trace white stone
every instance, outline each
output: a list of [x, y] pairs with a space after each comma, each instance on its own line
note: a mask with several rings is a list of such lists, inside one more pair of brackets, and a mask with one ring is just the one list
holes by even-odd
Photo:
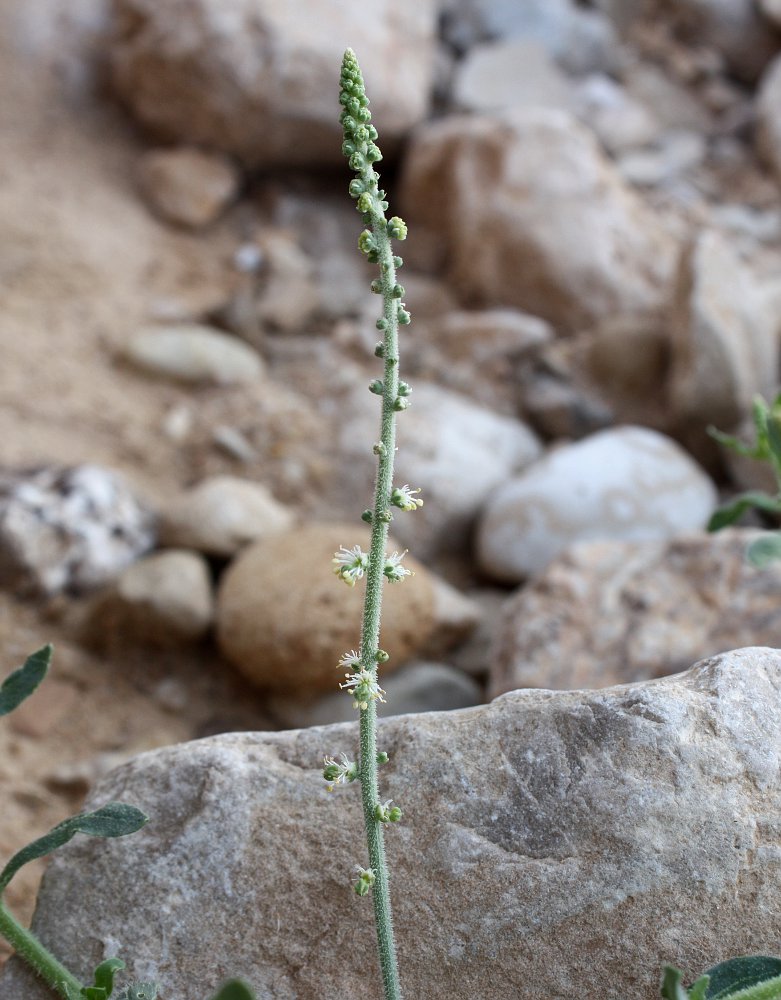
[[[594, 692], [514, 692], [486, 705], [455, 712], [400, 717], [380, 724], [380, 746], [391, 758], [380, 773], [380, 795], [400, 804], [405, 818], [386, 832], [402, 983], [406, 996], [431, 1000], [552, 1000], [574, 995], [618, 997], [628, 993], [641, 1000], [657, 998], [663, 963], [682, 967], [686, 983], [727, 955], [776, 953], [781, 932], [781, 880], [776, 831], [781, 824], [781, 734], [781, 652], [752, 647], [703, 661], [681, 676]], [[323, 755], [356, 754], [356, 723], [306, 731], [224, 735], [145, 753], [102, 779], [85, 808], [117, 799], [136, 804], [152, 817], [144, 831], [112, 841], [79, 836], [53, 856], [43, 882], [33, 926], [54, 954], [85, 981], [113, 945], [128, 962], [128, 977], [156, 981], [165, 1000], [210, 998], [227, 976], [242, 975], [260, 998], [378, 1000], [382, 996], [370, 912], [348, 887], [355, 864], [366, 864], [360, 794], [353, 785], [327, 793], [321, 773]], [[0, 1000], [49, 1000], [49, 991], [15, 958], [0, 980]]]
[[110, 45], [111, 78], [116, 92], [139, 121], [160, 136], [229, 152], [251, 165], [337, 163], [340, 159], [341, 134], [336, 99], [340, 61], [348, 43], [354, 48], [363, 66], [375, 124], [384, 143], [382, 149], [427, 115], [435, 52], [436, 6], [434, 0], [367, 0], [357, 18], [351, 4], [308, 3], [304, 11], [297, 4], [263, 0], [180, 0], [173, 5], [155, 0], [113, 0], [117, 28]]
[[205, 480], [186, 492], [174, 497], [162, 506], [160, 513], [159, 536], [162, 544], [190, 548], [214, 556], [232, 556], [250, 542], [288, 530], [294, 521], [292, 512], [273, 498], [268, 489], [260, 483], [229, 476], [219, 476]]
[[222, 155], [185, 147], [170, 149], [154, 149], [144, 154], [139, 165], [139, 181], [143, 192], [154, 211], [167, 221], [189, 228], [200, 228], [213, 222], [237, 195], [239, 182], [238, 172], [230, 160]]
[[131, 338], [124, 348], [125, 356], [134, 366], [154, 374], [189, 383], [209, 383], [223, 385], [253, 382], [259, 379], [264, 369], [262, 359], [251, 347], [234, 337], [214, 328], [197, 324], [144, 327]]
[[[426, 383], [414, 383], [410, 408], [401, 414], [397, 428], [398, 452], [395, 465], [395, 483], [421, 489], [424, 506], [413, 512], [396, 512], [392, 527], [393, 534], [423, 560], [432, 553], [465, 546], [470, 525], [485, 500], [499, 484], [540, 456], [541, 446], [533, 432], [519, 420], [498, 415], [458, 394]], [[377, 434], [379, 401], [362, 386], [347, 394], [340, 417], [339, 454], [342, 466], [336, 469], [337, 487], [350, 497], [370, 495], [375, 471], [365, 456]]]
[[211, 626], [214, 613], [211, 579], [208, 565], [202, 556], [187, 550], [171, 550], [150, 555], [129, 566], [106, 595], [97, 599], [91, 613], [88, 630], [91, 641], [109, 647], [126, 649], [136, 644], [148, 644], [171, 647], [201, 639]]
[[445, 255], [444, 264], [462, 294], [479, 302], [515, 306], [572, 331], [618, 313], [644, 314], [659, 311], [668, 300], [676, 250], [674, 242], [655, 217], [621, 179], [591, 132], [564, 112], [535, 109], [495, 116], [451, 117], [420, 130], [410, 146], [401, 183], [405, 218], [436, 235]]
[[475, 46], [457, 68], [453, 92], [453, 101], [460, 109], [481, 112], [521, 107], [538, 107], [570, 110], [573, 104], [572, 86], [541, 44], [525, 39]]
[[608, 76], [601, 74], [593, 74], [578, 84], [575, 96], [577, 113], [595, 132], [609, 153], [615, 154], [647, 145], [658, 136], [660, 128], [659, 123], [647, 108], [628, 93], [626, 89]]
[[670, 386], [673, 407], [681, 419], [728, 428], [733, 427], [749, 412], [754, 395], [770, 395], [776, 386], [778, 361], [777, 321], [769, 307], [763, 287], [746, 265], [739, 259], [723, 236], [714, 231], [703, 231], [682, 261], [670, 325], [673, 350]]
[[499, 489], [488, 503], [478, 524], [477, 557], [484, 572], [496, 579], [514, 583], [542, 572], [552, 559], [576, 541], [592, 539], [645, 540], [668, 538], [678, 533], [704, 527], [716, 504], [716, 488], [698, 465], [671, 439], [645, 428], [626, 426], [602, 431], [579, 442], [553, 449], [545, 457]]
[[83, 465], [71, 468], [47, 467], [33, 471], [5, 471], [0, 474], [0, 585], [22, 591], [52, 595], [61, 591], [82, 592], [105, 584], [154, 544], [155, 532], [153, 513], [141, 503], [118, 473], [98, 466]]

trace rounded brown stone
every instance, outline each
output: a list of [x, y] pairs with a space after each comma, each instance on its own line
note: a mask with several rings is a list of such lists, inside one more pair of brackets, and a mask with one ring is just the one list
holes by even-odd
[[[227, 570], [219, 589], [217, 619], [218, 642], [224, 655], [256, 685], [279, 691], [330, 690], [341, 678], [335, 668], [342, 653], [358, 648], [364, 589], [364, 580], [351, 589], [332, 573], [332, 555], [342, 546], [359, 545], [368, 552], [370, 531], [362, 526], [338, 524], [314, 524], [257, 542], [245, 550]], [[381, 645], [392, 657], [383, 670], [394, 669], [420, 649], [434, 630], [434, 590], [431, 573], [408, 555], [403, 564], [415, 572], [415, 576], [395, 584], [384, 584]], [[388, 553], [401, 548], [389, 539]]]

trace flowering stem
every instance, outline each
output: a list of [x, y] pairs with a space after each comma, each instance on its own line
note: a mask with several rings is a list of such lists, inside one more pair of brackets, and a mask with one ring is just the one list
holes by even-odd
[[[374, 447], [378, 462], [373, 511], [365, 516], [371, 523], [371, 541], [365, 573], [366, 581], [359, 656], [362, 669], [370, 674], [372, 685], [378, 685], [378, 662], [384, 657], [379, 648], [382, 591], [387, 573], [386, 547], [391, 516], [396, 413], [407, 405], [408, 386], [402, 398], [398, 374], [398, 326], [410, 319], [400, 300], [404, 291], [396, 282], [396, 270], [402, 260], [392, 254], [391, 237], [403, 239], [407, 231], [401, 219], [385, 219], [387, 206], [372, 164], [382, 157], [374, 142], [378, 135], [371, 123], [363, 81], [354, 53], [346, 51], [342, 67], [340, 102], [344, 108], [341, 119], [345, 132], [344, 150], [356, 175], [349, 188], [368, 228], [361, 235], [359, 246], [371, 262], [379, 264], [380, 276], [371, 287], [382, 296], [383, 308], [377, 326], [384, 336], [375, 353], [384, 359], [383, 383], [372, 383], [371, 390], [382, 395], [380, 440]], [[383, 823], [378, 817], [379, 798], [376, 730], [377, 718], [375, 698], [371, 697], [360, 705], [360, 751], [358, 768], [368, 848], [377, 937], [385, 1000], [402, 1000], [394, 942], [388, 872], [385, 854]]]

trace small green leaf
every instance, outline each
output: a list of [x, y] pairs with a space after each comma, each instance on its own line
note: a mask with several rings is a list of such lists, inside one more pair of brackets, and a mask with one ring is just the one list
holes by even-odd
[[756, 539], [748, 546], [746, 554], [749, 563], [757, 568], [766, 568], [771, 562], [781, 559], [781, 532], [775, 532], [762, 535]]
[[[119, 971], [125, 969], [125, 964], [123, 960], [117, 957], [113, 957], [106, 960], [97, 966], [94, 973], [94, 986], [84, 989], [95, 989], [102, 990], [105, 998], [111, 997], [113, 991], [115, 974]], [[86, 1000], [92, 1000], [92, 998], [87, 996], [85, 992]], [[94, 1000], [103, 1000], [99, 996]]]
[[56, 826], [47, 834], [28, 845], [13, 856], [0, 874], [0, 893], [4, 890], [12, 877], [24, 864], [48, 854], [69, 841], [78, 833], [107, 838], [121, 837], [137, 831], [148, 822], [148, 817], [138, 809], [132, 806], [117, 802], [112, 802], [94, 812], [80, 814], [65, 820]]
[[108, 994], [104, 988], [92, 986], [93, 987], [82, 987], [81, 994], [83, 1000], [108, 1000]]
[[726, 961], [708, 970], [706, 974], [711, 978], [705, 1000], [723, 1000], [748, 991], [766, 984], [767, 989], [755, 994], [765, 1000], [770, 1000], [774, 997], [781, 997], [781, 977], [777, 985], [777, 992], [774, 992], [774, 983], [768, 982], [781, 976], [781, 959], [776, 957], [762, 956], [740, 956]]
[[212, 1000], [256, 1000], [255, 995], [252, 991], [246, 984], [239, 980], [230, 980], [223, 985]]
[[752, 491], [740, 494], [729, 503], [717, 509], [709, 520], [707, 528], [709, 532], [715, 532], [735, 522], [748, 510], [753, 507], [771, 513], [777, 514], [781, 512], [781, 498], [757, 491]]
[[672, 966], [665, 966], [663, 976], [661, 987], [661, 995], [667, 1000], [689, 1000], [688, 993], [682, 984], [682, 972], [678, 969]]
[[24, 665], [9, 675], [0, 687], [0, 716], [8, 714], [16, 708], [28, 697], [32, 694], [44, 678], [51, 663], [53, 652], [52, 644], [48, 644], [27, 658]]
[[753, 445], [747, 444], [736, 437], [722, 432], [710, 425], [707, 429], [707, 433], [720, 444], [730, 450], [742, 456], [757, 460], [767, 459], [768, 455], [767, 448], [758, 443]]
[[708, 974], [704, 974], [697, 979], [690, 989], [689, 994], [690, 1000], [705, 1000], [710, 982], [710, 977]]

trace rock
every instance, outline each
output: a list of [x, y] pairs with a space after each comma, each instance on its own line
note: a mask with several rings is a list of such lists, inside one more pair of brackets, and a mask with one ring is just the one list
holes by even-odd
[[260, 356], [250, 347], [237, 339], [214, 328], [196, 324], [181, 324], [170, 326], [144, 327], [129, 340], [124, 349], [125, 358], [139, 369], [186, 383], [228, 385], [253, 382], [259, 379], [264, 369]]
[[138, 644], [172, 647], [201, 639], [210, 628], [213, 618], [213, 601], [209, 566], [202, 556], [186, 550], [170, 550], [145, 557], [126, 569], [108, 593], [96, 600], [87, 627], [87, 638], [98, 645], [122, 648]]
[[[402, 982], [408, 997], [548, 1000], [572, 995], [574, 982], [584, 996], [623, 995], [628, 979], [638, 1000], [657, 997], [662, 964], [682, 967], [685, 981], [729, 955], [774, 953], [781, 933], [781, 876], [775, 831], [781, 823], [781, 798], [777, 778], [781, 760], [781, 653], [754, 647], [702, 661], [682, 676], [595, 692], [517, 692], [472, 709], [399, 718], [381, 724], [380, 745], [391, 757], [381, 774], [381, 793], [400, 803], [406, 818], [386, 836]], [[260, 996], [284, 1000], [315, 996], [379, 1000], [381, 988], [370, 927], [361, 925], [361, 961], [323, 961], [323, 957], [353, 955], [358, 923], [368, 919], [347, 884], [356, 863], [365, 864], [360, 796], [351, 786], [328, 795], [320, 772], [323, 754], [355, 753], [355, 724], [300, 732], [223, 735], [144, 754], [104, 779], [89, 798], [87, 809], [116, 798], [137, 804], [154, 818], [142, 833], [108, 842], [80, 836], [54, 855], [44, 879], [33, 927], [52, 951], [83, 979], [120, 943], [134, 978], [157, 980], [165, 1000], [208, 997], [228, 975], [242, 975]], [[48, 991], [14, 958], [1, 979], [0, 1000], [48, 1000]]]
[[777, 28], [781, 28], [781, 0], [759, 0], [759, 8], [764, 16]]
[[267, 231], [260, 242], [263, 255], [262, 286], [257, 312], [260, 321], [282, 331], [299, 331], [318, 308], [318, 289], [314, 279], [314, 266], [291, 234], [277, 231]]
[[[223, 654], [258, 687], [298, 694], [332, 688], [340, 678], [336, 670], [341, 655], [358, 646], [364, 585], [349, 588], [332, 574], [331, 559], [341, 546], [350, 548], [357, 543], [367, 553], [370, 533], [363, 525], [312, 524], [253, 543], [231, 564], [220, 583], [217, 612], [218, 641]], [[434, 586], [426, 568], [407, 555], [403, 563], [417, 575], [383, 589], [382, 647], [392, 656], [388, 669], [393, 669], [420, 649], [436, 630]], [[401, 548], [395, 541], [389, 541], [388, 552]]]
[[602, 431], [577, 443], [556, 448], [496, 492], [482, 513], [477, 532], [477, 556], [482, 569], [492, 578], [514, 583], [542, 572], [558, 554], [579, 540], [606, 539], [637, 541], [669, 538], [682, 532], [702, 528], [716, 505], [716, 491], [710, 479], [673, 440], [646, 428], [624, 426]]
[[[417, 310], [413, 311], [417, 330], [422, 330], [404, 349], [405, 364], [421, 376], [467, 396], [484, 406], [515, 418], [518, 411], [517, 367], [536, 356], [542, 347], [553, 340], [553, 329], [544, 320], [512, 309], [489, 309], [485, 310], [458, 310], [444, 311], [425, 326]], [[412, 305], [407, 282], [408, 303]]]
[[436, 5], [432, 0], [400, 0], [392, 5], [382, 0], [369, 0], [359, 19], [349, 7], [309, 6], [305, 16], [291, 6], [267, 0], [224, 0], [217, 7], [208, 0], [181, 0], [174, 7], [151, 0], [114, 0], [115, 30], [110, 49], [111, 78], [117, 94], [142, 124], [164, 139], [186, 142], [232, 153], [249, 166], [334, 164], [340, 160], [341, 131], [333, 100], [346, 39], [353, 45], [365, 70], [374, 121], [386, 146], [426, 115], [434, 66]]
[[[450, 711], [479, 704], [482, 700], [482, 688], [476, 681], [459, 670], [440, 663], [416, 662], [404, 666], [380, 681], [385, 692], [385, 703], [377, 703], [378, 716], [385, 717], [432, 711]], [[267, 700], [266, 706], [281, 728], [305, 728], [355, 720], [356, 714], [352, 698], [346, 697], [344, 692], [335, 691], [314, 700], [275, 694]]]
[[71, 468], [49, 467], [25, 471], [3, 470], [0, 474], [0, 585], [27, 593], [31, 592], [50, 596], [62, 591], [81, 592], [97, 587], [112, 579], [141, 554], [153, 546], [155, 535], [154, 518], [117, 473], [97, 466], [83, 465]]
[[[465, 546], [470, 525], [486, 498], [499, 484], [537, 458], [542, 447], [527, 426], [516, 419], [500, 416], [460, 395], [429, 384], [414, 383], [411, 406], [398, 420], [397, 443], [399, 448], [395, 465], [395, 483], [421, 489], [425, 505], [413, 513], [399, 512], [392, 523], [393, 534], [420, 558]], [[339, 430], [339, 460], [344, 464], [335, 470], [336, 485], [344, 497], [371, 496], [376, 468], [366, 458], [369, 444], [377, 437], [379, 410], [377, 398], [359, 386], [343, 398]]]
[[757, 135], [759, 150], [772, 169], [777, 179], [781, 184], [781, 55], [774, 60], [761, 80], [756, 103], [757, 125]]
[[509, 599], [495, 634], [489, 692], [491, 697], [516, 688], [539, 687], [548, 689], [595, 688], [652, 679], [680, 671], [698, 653], [710, 656], [749, 642], [781, 646], [781, 608], [777, 599], [781, 585], [781, 564], [775, 563], [760, 571], [748, 564], [745, 555], [748, 543], [762, 532], [733, 528], [713, 535], [695, 534], [668, 540], [637, 543], [609, 541], [579, 543], [555, 559], [541, 577]]
[[661, 67], [650, 62], [637, 60], [625, 75], [625, 85], [629, 96], [647, 109], [660, 126], [666, 129], [682, 129], [697, 132], [708, 132], [711, 126], [711, 117], [702, 103], [692, 92]]
[[457, 646], [469, 637], [482, 619], [481, 607], [437, 575], [432, 575], [434, 606], [433, 612], [436, 628], [430, 639], [420, 650], [421, 656], [432, 659], [441, 657], [453, 647]]
[[139, 166], [139, 181], [143, 192], [153, 210], [166, 221], [189, 228], [197, 229], [214, 222], [228, 204], [234, 200], [238, 192], [239, 176], [232, 162], [225, 156], [184, 147], [173, 149], [156, 149], [144, 153]]
[[209, 555], [227, 557], [234, 555], [243, 547], [256, 540], [286, 531], [293, 525], [293, 514], [289, 509], [275, 500], [267, 488], [260, 483], [229, 476], [217, 476], [203, 481], [189, 490], [173, 498], [161, 508], [159, 534], [161, 544], [168, 546], [191, 548]]
[[504, 41], [519, 39], [532, 41], [541, 46], [566, 70], [577, 75], [595, 71], [615, 71], [620, 61], [618, 41], [609, 20], [597, 11], [585, 10], [569, 0], [525, 0], [522, 4], [509, 0], [448, 0], [443, 4], [445, 39], [459, 50], [470, 49], [476, 42], [497, 39]]
[[658, 148], [632, 151], [621, 156], [618, 160], [618, 168], [623, 177], [631, 183], [640, 186], [661, 186], [682, 174], [699, 166], [703, 161], [707, 152], [705, 142], [701, 134], [687, 131], [667, 132], [659, 139]]
[[602, 74], [593, 74], [579, 83], [575, 97], [577, 113], [595, 132], [607, 151], [613, 155], [651, 143], [659, 133], [660, 127], [654, 116], [643, 104], [631, 97], [627, 90], [609, 77]]
[[462, 110], [487, 112], [519, 107], [538, 107], [570, 110], [573, 104], [571, 85], [540, 43], [524, 39], [474, 46], [458, 66], [453, 91], [453, 102]]
[[701, 426], [712, 423], [720, 427], [733, 427], [749, 412], [754, 394], [770, 395], [776, 383], [778, 363], [778, 346], [773, 318], [768, 309], [762, 286], [721, 235], [713, 231], [703, 231], [681, 261], [670, 325], [673, 351], [670, 388], [673, 407], [681, 422]]
[[408, 220], [437, 234], [442, 247], [448, 248], [445, 266], [465, 298], [518, 307], [572, 331], [618, 313], [644, 314], [659, 311], [668, 296], [675, 255], [674, 241], [619, 177], [590, 132], [564, 112], [531, 110], [494, 117], [451, 117], [420, 130], [409, 149], [402, 182], [402, 195]]

